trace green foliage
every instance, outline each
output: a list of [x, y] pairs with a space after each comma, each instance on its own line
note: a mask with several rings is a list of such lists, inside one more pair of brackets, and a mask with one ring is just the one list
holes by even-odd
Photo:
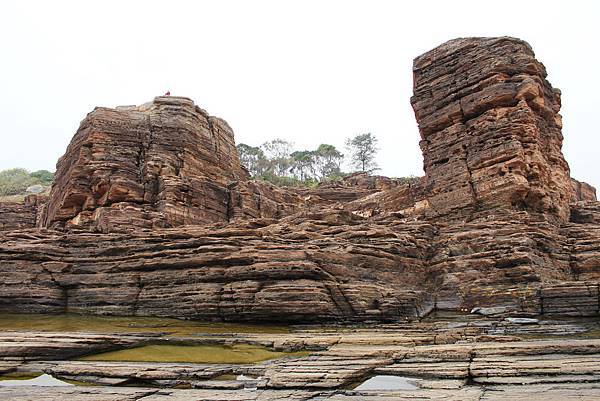
[[259, 147], [253, 147], [246, 144], [241, 143], [237, 145], [238, 152], [242, 165], [248, 169], [250, 175], [254, 177], [263, 175], [267, 173], [269, 169], [269, 162], [264, 153]]
[[46, 186], [48, 186], [52, 183], [53, 177], [53, 173], [45, 170], [41, 170], [31, 173], [29, 173], [26, 169], [20, 168], [14, 168], [0, 171], [0, 196], [5, 196], [20, 195], [24, 194], [27, 188], [32, 185], [39, 184]]
[[290, 171], [295, 175], [302, 181], [314, 177], [315, 164], [315, 153], [312, 151], [296, 151], [291, 154], [291, 162]]
[[332, 145], [322, 144], [315, 150], [300, 150], [292, 151], [294, 144], [278, 138], [264, 143], [260, 147], [256, 147], [241, 143], [237, 147], [241, 163], [247, 168], [252, 177], [270, 182], [279, 186], [316, 186], [320, 182], [343, 176], [340, 167], [344, 155]]
[[30, 177], [40, 180], [40, 184], [44, 185], [45, 184], [47, 185], [51, 184], [54, 178], [54, 173], [51, 172], [47, 170], [39, 170], [31, 173], [30, 172]]
[[323, 180], [329, 178], [340, 176], [342, 173], [340, 167], [344, 157], [344, 155], [335, 148], [335, 146], [327, 144], [321, 144], [315, 152], [315, 162], [319, 177]]
[[403, 184], [417, 184], [420, 180], [420, 178], [416, 176], [412, 175], [409, 176], [396, 178]]
[[292, 158], [291, 156], [293, 144], [280, 138], [275, 139], [264, 143], [260, 146], [269, 162], [268, 172], [280, 177], [286, 176], [292, 166]]
[[272, 174], [266, 174], [262, 176], [254, 177], [261, 180], [266, 181], [278, 186], [287, 187], [291, 187], [314, 186], [318, 183], [315, 180], [311, 179], [304, 180], [304, 181], [292, 176], [279, 176]]
[[370, 173], [378, 169], [377, 164], [375, 161], [375, 156], [378, 150], [377, 145], [377, 138], [369, 132], [365, 134], [360, 134], [346, 140], [346, 146], [350, 154], [351, 164], [353, 167], [359, 171]]

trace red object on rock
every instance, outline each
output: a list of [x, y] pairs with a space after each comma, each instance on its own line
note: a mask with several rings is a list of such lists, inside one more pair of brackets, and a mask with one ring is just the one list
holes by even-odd
[[170, 91], [167, 91], [164, 96], [170, 96], [170, 94], [171, 96]]

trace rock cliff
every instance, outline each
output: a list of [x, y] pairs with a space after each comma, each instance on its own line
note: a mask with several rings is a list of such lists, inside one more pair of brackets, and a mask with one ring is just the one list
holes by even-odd
[[569, 168], [561, 152], [562, 140], [560, 110], [560, 91], [553, 88], [547, 80], [544, 66], [535, 59], [533, 51], [527, 43], [513, 38], [469, 38], [452, 40], [415, 59], [414, 66], [414, 95], [411, 100], [419, 126], [425, 171], [429, 187], [428, 202], [435, 215], [447, 215], [461, 209], [464, 214], [476, 210], [507, 207], [544, 213], [563, 222], [568, 221], [571, 186], [569, 178]]
[[248, 182], [248, 174], [240, 164], [231, 128], [224, 120], [210, 116], [187, 98], [175, 97], [156, 97], [153, 102], [139, 106], [119, 107], [115, 109], [97, 108], [84, 119], [66, 151], [57, 164], [56, 178], [47, 204], [41, 217], [41, 226], [57, 228], [80, 228], [104, 232], [127, 231], [138, 228], [155, 228], [228, 221], [233, 216], [243, 216], [242, 208], [252, 217], [280, 217], [281, 211], [303, 202], [299, 197], [262, 183]]
[[600, 207], [593, 187], [571, 179], [561, 148], [560, 93], [547, 82], [545, 69], [526, 42], [507, 37], [454, 39], [415, 59], [413, 104], [421, 135], [425, 177], [403, 180], [359, 174], [312, 189], [288, 189], [250, 180], [238, 158], [231, 129], [224, 121], [210, 116], [186, 98], [159, 97], [147, 105], [114, 109], [98, 108], [87, 116], [57, 166], [56, 180], [47, 203], [27, 209], [22, 218], [17, 209], [0, 214], [0, 276], [0, 310], [170, 316], [202, 319], [268, 321], [392, 321], [422, 316], [435, 308], [466, 309], [494, 306], [523, 313], [597, 315], [600, 310]]

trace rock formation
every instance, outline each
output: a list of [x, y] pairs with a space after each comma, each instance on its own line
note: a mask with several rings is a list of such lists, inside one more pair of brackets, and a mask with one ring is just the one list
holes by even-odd
[[[545, 71], [526, 42], [511, 38], [469, 38], [450, 41], [414, 60], [415, 92], [412, 101], [422, 138], [425, 176], [407, 181], [355, 174], [340, 182], [324, 184], [315, 189], [285, 189], [249, 179], [238, 159], [230, 127], [184, 98], [160, 97], [145, 106], [95, 110], [85, 119], [59, 163], [49, 202], [26, 215], [20, 224], [15, 212], [0, 215], [5, 228], [0, 238], [0, 310], [170, 316], [202, 319], [268, 321], [391, 321], [421, 316], [436, 308], [466, 309], [497, 306], [527, 314], [552, 313], [592, 316], [600, 312], [600, 209], [593, 187], [571, 179], [561, 149], [560, 95], [547, 81]], [[39, 229], [32, 228], [36, 213]]]
[[564, 222], [568, 221], [571, 186], [569, 179], [569, 168], [561, 153], [562, 142], [560, 110], [560, 91], [553, 89], [547, 80], [544, 66], [536, 60], [530, 46], [521, 40], [505, 38], [469, 38], [452, 40], [415, 59], [414, 66], [414, 95], [411, 100], [419, 126], [425, 171], [429, 187], [428, 202], [435, 215], [447, 215], [459, 209], [466, 209], [462, 213], [477, 210], [506, 207], [543, 213]]
[[[266, 194], [260, 183], [236, 184], [240, 180], [247, 182], [248, 174], [240, 164], [231, 128], [224, 120], [210, 116], [187, 98], [175, 97], [157, 97], [153, 102], [137, 107], [97, 108], [84, 119], [64, 155], [58, 161], [55, 182], [40, 223], [43, 227], [66, 228], [83, 228], [106, 232], [113, 231], [126, 231], [137, 228], [154, 228], [228, 221], [232, 214], [240, 216], [239, 205], [246, 202], [249, 215], [253, 217], [278, 217], [281, 209], [302, 202], [301, 198], [270, 188]], [[255, 211], [257, 202], [264, 206], [260, 213]]]
[[25, 196], [23, 203], [5, 202], [0, 202], [0, 231], [7, 230], [13, 230], [31, 228], [35, 227], [37, 223], [38, 213], [38, 206], [43, 207], [47, 200], [47, 197], [40, 195], [32, 195]]
[[572, 191], [571, 202], [586, 201], [597, 201], [596, 193], [596, 189], [592, 186], [587, 183], [576, 180], [571, 178]]
[[[546, 320], [453, 314], [417, 322], [354, 326], [331, 326], [324, 329], [318, 326], [295, 326], [288, 332], [246, 332], [241, 325], [227, 325], [228, 334], [204, 332], [208, 326], [202, 325], [191, 331], [188, 322], [175, 322], [169, 319], [135, 320], [138, 325], [128, 326], [129, 319], [114, 319], [113, 325], [98, 328], [94, 325], [83, 332], [64, 331], [42, 332], [31, 329], [0, 333], [0, 374], [9, 373], [20, 375], [44, 372], [62, 380], [76, 380], [89, 386], [40, 387], [28, 386], [0, 387], [0, 400], [34, 400], [113, 401], [117, 400], [228, 401], [307, 401], [457, 400], [464, 401], [539, 400], [553, 401], [576, 400], [597, 400], [600, 389], [600, 322], [596, 319], [568, 319]], [[310, 355], [282, 358], [256, 363], [143, 362], [123, 361], [73, 360], [95, 351], [149, 344], [170, 347], [174, 344], [223, 346], [260, 343], [275, 351], [309, 349]], [[404, 390], [353, 388], [359, 383], [378, 375], [410, 377], [414, 386]], [[131, 332], [136, 327], [153, 332]], [[91, 322], [83, 316], [78, 324]], [[182, 334], [176, 328], [187, 328]], [[171, 332], [165, 336], [160, 330]]]
[[245, 225], [200, 227], [196, 226], [121, 234], [94, 234], [46, 232], [24, 234], [20, 232], [7, 233], [0, 243], [0, 276], [11, 278], [0, 283], [0, 310], [24, 310], [42, 312], [89, 312], [93, 313], [167, 316], [219, 320], [277, 321], [369, 320], [395, 320], [400, 316], [418, 316], [429, 312], [433, 306], [431, 296], [418, 287], [425, 272], [427, 245], [433, 229], [428, 223], [416, 222], [407, 227], [397, 222], [372, 223], [350, 213], [329, 211], [324, 213], [300, 213], [278, 221], [252, 220]]
[[63, 157], [58, 161], [55, 180], [42, 224], [49, 227], [59, 227], [67, 225], [96, 226], [107, 229], [116, 224], [146, 227], [167, 227], [175, 225], [223, 221], [227, 213], [228, 195], [226, 189], [228, 181], [247, 177], [238, 160], [232, 131], [224, 121], [210, 116], [185, 98], [158, 97], [151, 103], [139, 107], [97, 108], [85, 118]]

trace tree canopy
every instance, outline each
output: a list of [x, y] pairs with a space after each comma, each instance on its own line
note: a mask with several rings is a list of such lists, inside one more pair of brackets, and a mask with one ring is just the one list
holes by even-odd
[[346, 146], [350, 154], [350, 164], [356, 169], [363, 172], [371, 173], [378, 169], [375, 159], [378, 150], [377, 145], [377, 138], [369, 132], [364, 134], [360, 134], [346, 140]]
[[337, 150], [335, 146], [328, 144], [321, 144], [316, 150], [293, 150], [293, 143], [278, 138], [264, 143], [260, 147], [250, 146], [241, 142], [237, 147], [241, 162], [248, 170], [252, 177], [269, 181], [281, 185], [311, 185], [324, 180], [338, 178], [342, 175], [341, 166], [343, 159], [343, 154]]

